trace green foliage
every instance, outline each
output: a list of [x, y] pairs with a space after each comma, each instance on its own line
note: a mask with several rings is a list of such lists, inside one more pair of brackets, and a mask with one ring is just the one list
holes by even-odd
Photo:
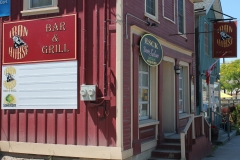
[[231, 116], [233, 121], [233, 125], [232, 128], [237, 130], [237, 135], [239, 135], [240, 133], [240, 104], [238, 104], [235, 109], [235, 110], [232, 111]]
[[221, 65], [220, 70], [220, 74], [221, 78], [220, 79], [221, 89], [226, 89], [227, 91], [232, 93], [233, 90], [237, 91], [236, 92], [236, 94], [240, 92], [240, 59], [238, 59], [229, 63], [225, 63]]

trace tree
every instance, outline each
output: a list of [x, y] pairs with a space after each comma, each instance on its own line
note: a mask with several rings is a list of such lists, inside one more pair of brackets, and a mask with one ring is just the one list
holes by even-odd
[[237, 98], [237, 95], [240, 91], [240, 58], [229, 63], [225, 63], [221, 65], [220, 70], [220, 77], [221, 75], [220, 81], [221, 89], [225, 89], [229, 92], [231, 92], [231, 96], [234, 90]]

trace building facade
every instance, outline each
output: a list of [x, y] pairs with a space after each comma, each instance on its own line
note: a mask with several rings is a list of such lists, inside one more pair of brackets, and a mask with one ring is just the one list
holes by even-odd
[[[218, 58], [213, 58], [213, 32], [215, 32], [213, 28], [213, 23], [218, 23], [214, 20], [219, 19], [223, 19], [223, 15], [221, 14], [222, 10], [221, 3], [219, 0], [205, 0], [207, 1], [196, 3], [194, 4], [195, 12], [195, 19], [196, 25], [195, 23], [196, 31], [196, 41], [195, 39], [196, 47], [196, 63], [197, 83], [198, 85], [196, 86], [198, 91], [197, 94], [197, 113], [204, 112], [207, 118], [211, 118], [210, 108], [214, 111], [219, 112], [220, 104], [220, 88], [219, 84], [220, 74], [220, 61], [218, 61]], [[217, 62], [214, 68], [210, 77], [209, 85], [207, 85], [206, 80], [206, 72], [212, 64], [217, 61]], [[209, 107], [209, 95], [211, 93], [211, 100], [212, 107]]]
[[[195, 65], [194, 34], [185, 34], [194, 32], [194, 0], [149, 0], [135, 1], [122, 0], [118, 1], [112, 0], [47, 0], [43, 1], [21, 0], [11, 0], [11, 15], [1, 18], [2, 37], [1, 46], [2, 69], [1, 138], [0, 145], [2, 151], [7, 152], [53, 156], [105, 159], [147, 159], [155, 155], [154, 149], [162, 144], [167, 136], [178, 134], [185, 128], [192, 116], [196, 115], [195, 84]], [[206, 151], [199, 148], [198, 139], [192, 150], [198, 158], [203, 156], [212, 150], [207, 137], [202, 136]], [[172, 153], [167, 153], [169, 158], [180, 158]]]

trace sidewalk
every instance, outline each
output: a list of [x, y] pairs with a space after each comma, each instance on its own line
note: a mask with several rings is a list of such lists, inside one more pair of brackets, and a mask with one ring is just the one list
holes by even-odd
[[234, 137], [229, 141], [225, 144], [221, 146], [217, 146], [216, 150], [214, 151], [213, 152], [211, 156], [206, 157], [203, 159], [201, 160], [240, 160], [240, 136], [236, 136]]

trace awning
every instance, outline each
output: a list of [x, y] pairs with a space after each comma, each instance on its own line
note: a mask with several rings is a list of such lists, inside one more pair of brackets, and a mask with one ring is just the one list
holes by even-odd
[[222, 92], [220, 92], [220, 97], [223, 98], [232, 98], [233, 96], [226, 94]]

